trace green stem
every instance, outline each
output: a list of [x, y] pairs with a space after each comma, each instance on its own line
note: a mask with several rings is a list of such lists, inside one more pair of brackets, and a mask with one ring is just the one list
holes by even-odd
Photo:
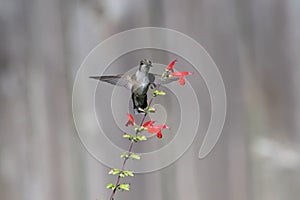
[[[116, 186], [113, 190], [110, 197], [110, 200], [113, 200], [114, 195], [115, 195], [119, 185], [121, 177], [120, 176], [119, 174], [115, 185]], [[126, 163], [129, 158], [130, 157], [125, 157], [122, 165], [121, 172], [124, 170], [125, 166]], [[134, 141], [131, 141], [128, 151], [129, 154], [132, 153], [132, 149], [133, 147]], [[141, 121], [140, 126], [142, 126], [146, 118], [147, 114], [148, 113], [145, 113]], [[148, 106], [150, 107], [153, 101], [154, 97], [152, 97], [149, 102], [149, 105]], [[138, 133], [138, 131], [136, 131], [136, 136]], [[157, 89], [159, 88], [158, 86]]]

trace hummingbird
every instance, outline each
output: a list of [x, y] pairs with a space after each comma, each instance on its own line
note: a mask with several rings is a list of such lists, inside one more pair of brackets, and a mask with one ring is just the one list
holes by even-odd
[[147, 59], [142, 59], [139, 64], [138, 70], [133, 74], [122, 74], [114, 75], [94, 76], [90, 76], [90, 78], [98, 80], [112, 84], [117, 86], [121, 86], [126, 88], [131, 91], [131, 98], [133, 103], [133, 107], [135, 114], [141, 113], [144, 109], [148, 107], [147, 94], [149, 87], [154, 88], [161, 84], [166, 84], [179, 79], [174, 77], [167, 79], [163, 79], [161, 75], [155, 74], [149, 72], [151, 67], [153, 67], [151, 61]]

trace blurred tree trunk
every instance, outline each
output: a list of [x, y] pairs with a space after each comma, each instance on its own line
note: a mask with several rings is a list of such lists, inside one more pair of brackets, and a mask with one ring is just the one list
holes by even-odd
[[1, 100], [0, 109], [3, 110], [1, 117], [1, 132], [2, 136], [1, 155], [4, 171], [1, 180], [4, 189], [1, 193], [5, 199], [75, 199], [73, 183], [83, 179], [76, 178], [81, 174], [75, 164], [78, 158], [74, 152], [78, 152], [71, 143], [77, 142], [75, 138], [71, 115], [71, 103], [70, 82], [64, 56], [65, 47], [63, 41], [61, 1], [37, 1], [33, 0], [19, 1], [15, 0], [4, 3], [0, 14], [3, 26], [1, 37], [4, 41], [1, 52], [7, 60], [5, 63], [5, 67], [1, 68]]
[[299, 196], [299, 191], [297, 185], [299, 185], [299, 152], [297, 138], [299, 138], [299, 131], [295, 128], [298, 123], [294, 119], [299, 107], [296, 94], [294, 88], [299, 88], [299, 84], [293, 87], [293, 83], [296, 83], [299, 78], [299, 65], [297, 69], [296, 62], [297, 57], [294, 53], [300, 51], [294, 48], [297, 43], [297, 38], [290, 35], [294, 35], [298, 27], [294, 22], [296, 12], [292, 8], [298, 5], [291, 6], [292, 2], [272, 1], [264, 2], [258, 1], [246, 2], [237, 2], [239, 13], [240, 31], [241, 61], [243, 68], [243, 74], [245, 85], [244, 93], [248, 115], [249, 145], [249, 150], [251, 157], [248, 162], [251, 163], [251, 183], [252, 181], [251, 195], [253, 199], [291, 199], [296, 196]]

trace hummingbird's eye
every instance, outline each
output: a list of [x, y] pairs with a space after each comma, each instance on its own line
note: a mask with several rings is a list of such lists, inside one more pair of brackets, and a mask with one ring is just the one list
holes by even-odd
[[141, 60], [140, 65], [143, 65], [145, 63], [142, 61]]

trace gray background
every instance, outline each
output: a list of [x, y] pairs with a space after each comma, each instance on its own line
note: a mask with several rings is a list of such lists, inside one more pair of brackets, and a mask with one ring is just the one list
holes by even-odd
[[6, 200], [101, 199], [107, 199], [108, 191], [104, 189], [106, 183], [112, 180], [111, 176], [106, 175], [108, 169], [92, 158], [85, 150], [79, 140], [74, 127], [71, 109], [72, 84], [80, 64], [89, 51], [101, 41], [118, 32], [141, 26], [160, 26], [175, 29], [191, 36], [203, 45], [218, 65], [224, 80], [228, 98], [228, 113], [223, 133], [213, 152], [204, 160], [197, 160], [198, 151], [202, 136], [197, 137], [195, 143], [180, 160], [173, 165], [158, 172], [141, 175], [131, 179], [133, 187], [131, 192], [124, 193], [116, 199], [137, 199], [154, 200], [165, 199], [253, 200], [292, 200], [300, 198], [300, 124], [300, 24], [300, 2], [296, 0], [188, 0], [184, 1], [174, 0], [129, 1], [117, 0], [0, 0], [0, 177], [0, 199]]

